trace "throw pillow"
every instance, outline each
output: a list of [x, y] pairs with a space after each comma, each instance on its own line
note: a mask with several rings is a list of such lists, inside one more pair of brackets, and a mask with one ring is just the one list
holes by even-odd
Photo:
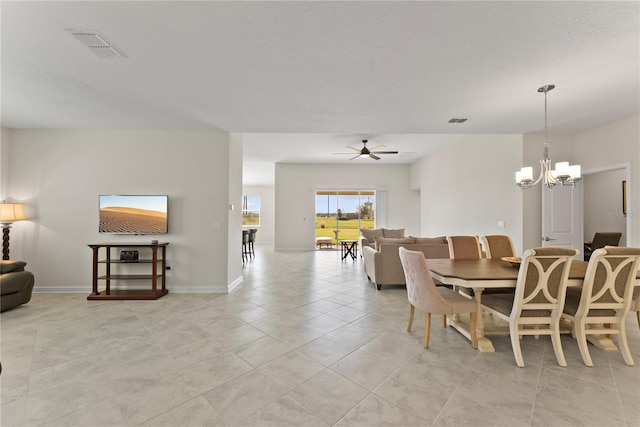
[[415, 242], [415, 238], [392, 238], [380, 237], [376, 236], [374, 239], [376, 248], [374, 248], [378, 251], [379, 251], [382, 244], [414, 244]]
[[418, 244], [447, 244], [446, 238], [444, 237], [427, 238], [425, 237], [415, 237], [417, 245]]
[[374, 241], [375, 236], [383, 237], [383, 233], [382, 229], [365, 229], [361, 228], [360, 231], [363, 237], [367, 239], [369, 243], [373, 243]]
[[387, 229], [383, 228], [382, 230], [383, 232], [383, 236], [386, 238], [404, 238], [405, 236], [405, 229]]

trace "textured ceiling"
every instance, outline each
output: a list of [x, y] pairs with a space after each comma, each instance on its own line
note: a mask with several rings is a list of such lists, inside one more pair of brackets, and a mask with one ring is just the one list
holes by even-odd
[[[366, 138], [406, 154], [380, 162], [407, 162], [456, 133], [519, 133], [540, 131], [543, 126], [543, 97], [535, 89], [550, 82], [558, 86], [549, 95], [549, 126], [555, 132], [576, 132], [638, 113], [640, 101], [640, 49], [639, 2], [443, 1], [403, 2], [304, 2], [151, 2], [2, 2], [1, 6], [1, 126], [31, 129], [155, 130], [219, 130], [251, 133], [245, 137], [245, 162], [302, 161], [346, 161], [345, 157], [331, 155]], [[122, 59], [100, 60], [68, 33], [66, 29], [97, 30], [128, 57]], [[448, 124], [453, 117], [469, 118], [464, 124]]]

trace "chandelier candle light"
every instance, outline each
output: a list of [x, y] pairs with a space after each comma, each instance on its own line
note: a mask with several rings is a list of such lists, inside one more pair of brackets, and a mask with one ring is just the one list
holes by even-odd
[[549, 146], [548, 139], [547, 112], [547, 92], [555, 88], [555, 85], [549, 84], [538, 89], [538, 92], [543, 92], [545, 96], [544, 136], [544, 148], [543, 157], [540, 161], [541, 167], [540, 174], [534, 182], [533, 177], [533, 167], [524, 167], [519, 171], [515, 173], [516, 186], [525, 189], [532, 187], [542, 181], [547, 188], [551, 189], [557, 184], [569, 186], [573, 187], [581, 178], [581, 169], [580, 165], [571, 165], [567, 162], [559, 162], [555, 164], [555, 170], [551, 170], [551, 160], [548, 155], [548, 150]]

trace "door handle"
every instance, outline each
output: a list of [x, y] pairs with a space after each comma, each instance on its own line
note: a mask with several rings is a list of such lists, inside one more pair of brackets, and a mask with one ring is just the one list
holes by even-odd
[[546, 237], [544, 237], [543, 240], [546, 241], [556, 240], [557, 239]]

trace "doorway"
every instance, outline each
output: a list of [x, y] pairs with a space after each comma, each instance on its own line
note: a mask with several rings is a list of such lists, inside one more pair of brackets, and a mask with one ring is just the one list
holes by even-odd
[[341, 240], [357, 240], [361, 228], [371, 229], [375, 228], [376, 208], [375, 198], [376, 192], [372, 190], [344, 190], [316, 190], [316, 246], [317, 250], [326, 249], [337, 249]]
[[627, 215], [624, 210], [623, 183], [627, 181], [627, 168], [625, 166], [591, 172], [583, 176], [584, 199], [583, 213], [584, 217], [584, 240], [591, 240], [596, 232], [621, 232], [622, 236], [619, 245], [627, 247]]

